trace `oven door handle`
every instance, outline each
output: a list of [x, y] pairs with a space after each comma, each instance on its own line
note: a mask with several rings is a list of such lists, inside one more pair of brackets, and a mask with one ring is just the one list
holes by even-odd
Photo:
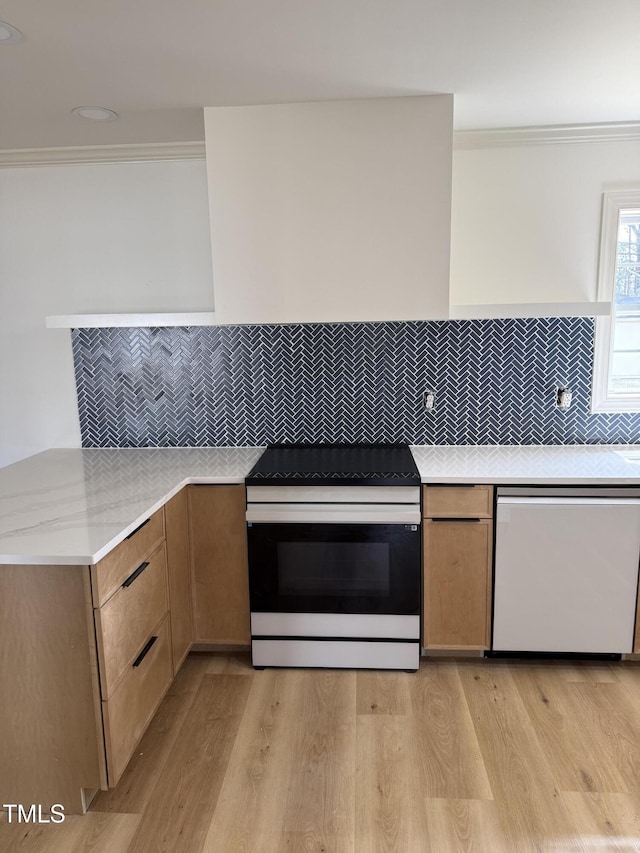
[[272, 504], [248, 504], [246, 514], [246, 521], [250, 523], [275, 523], [279, 524], [296, 523], [339, 524], [343, 523], [356, 524], [379, 524], [420, 525], [421, 515], [419, 505], [413, 506], [399, 505], [315, 504], [280, 505]]

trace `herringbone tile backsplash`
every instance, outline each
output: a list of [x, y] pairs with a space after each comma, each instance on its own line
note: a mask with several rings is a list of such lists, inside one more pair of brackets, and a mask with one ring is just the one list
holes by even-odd
[[[163, 328], [74, 329], [72, 335], [82, 439], [84, 447], [259, 445], [275, 442], [405, 442], [417, 444], [534, 444], [631, 443], [640, 440], [640, 415], [593, 415], [589, 413], [594, 324], [588, 317], [512, 320]], [[567, 412], [554, 407], [557, 386], [568, 386], [573, 392], [573, 404]], [[427, 390], [436, 390], [436, 408], [428, 412], [422, 406], [422, 393]]]

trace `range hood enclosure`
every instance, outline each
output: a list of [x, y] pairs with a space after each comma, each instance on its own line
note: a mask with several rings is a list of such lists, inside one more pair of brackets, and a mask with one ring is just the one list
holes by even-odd
[[225, 324], [446, 319], [449, 312], [449, 284], [453, 97], [449, 95], [204, 109], [211, 224], [216, 320]]

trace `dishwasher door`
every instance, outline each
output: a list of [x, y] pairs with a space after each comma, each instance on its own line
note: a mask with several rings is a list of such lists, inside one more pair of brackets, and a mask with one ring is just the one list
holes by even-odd
[[498, 489], [495, 560], [493, 650], [506, 651], [594, 653], [630, 653], [633, 643], [640, 548], [640, 491], [593, 489], [524, 490]]

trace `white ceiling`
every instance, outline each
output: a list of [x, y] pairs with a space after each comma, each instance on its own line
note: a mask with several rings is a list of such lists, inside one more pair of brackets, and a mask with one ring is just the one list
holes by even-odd
[[[0, 46], [0, 148], [14, 148], [201, 140], [203, 106], [440, 93], [455, 94], [455, 125], [457, 129], [633, 121], [640, 121], [640, 0], [181, 0], [60, 0], [51, 3], [3, 0], [0, 17], [22, 31], [24, 38], [20, 44]], [[121, 114], [118, 122], [98, 123], [71, 117], [71, 108], [82, 105], [103, 105]]]

